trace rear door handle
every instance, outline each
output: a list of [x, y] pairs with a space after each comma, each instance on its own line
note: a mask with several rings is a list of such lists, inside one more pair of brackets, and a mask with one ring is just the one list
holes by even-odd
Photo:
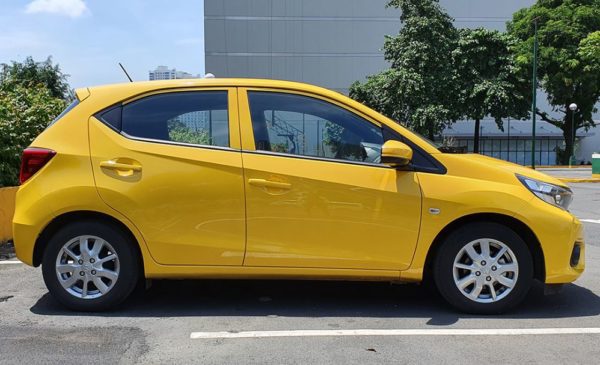
[[100, 163], [100, 167], [113, 170], [130, 170], [135, 172], [139, 172], [142, 171], [142, 166], [117, 162], [113, 160], [109, 160], [107, 161], [103, 161]]
[[263, 179], [258, 179], [250, 178], [248, 181], [250, 185], [256, 186], [259, 187], [274, 188], [281, 189], [291, 189], [291, 184], [283, 182], [272, 181]]

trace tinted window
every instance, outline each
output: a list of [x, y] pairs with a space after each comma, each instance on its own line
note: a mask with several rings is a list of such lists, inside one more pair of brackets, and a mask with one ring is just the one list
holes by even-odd
[[99, 119], [100, 119], [113, 128], [118, 131], [122, 130], [121, 129], [122, 115], [122, 107], [119, 105], [106, 110], [99, 115]]
[[249, 92], [249, 98], [255, 142], [257, 150], [277, 152], [299, 155], [321, 157], [362, 162], [379, 163], [383, 139], [381, 129], [364, 119], [352, 113], [345, 109], [321, 100], [300, 95], [266, 92]]
[[122, 131], [131, 136], [159, 140], [202, 145], [229, 146], [229, 135], [227, 101], [227, 91], [203, 91], [201, 92], [185, 92], [169, 93], [150, 96], [125, 105], [122, 111]]
[[387, 127], [383, 127], [383, 131], [384, 141], [392, 140], [396, 140], [404, 143], [408, 145], [413, 151], [413, 156], [411, 161], [411, 165], [416, 168], [420, 169], [424, 171], [437, 172], [441, 172], [445, 169], [424, 151], [415, 144], [413, 142]]

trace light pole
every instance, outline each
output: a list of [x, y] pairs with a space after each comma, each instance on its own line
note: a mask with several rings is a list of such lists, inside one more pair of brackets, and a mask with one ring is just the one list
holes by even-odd
[[533, 55], [532, 78], [532, 137], [531, 167], [535, 170], [535, 155], [536, 133], [536, 102], [537, 80], [537, 54], [538, 48], [537, 27], [537, 23], [538, 17], [533, 19], [534, 27], [534, 36]]
[[570, 167], [575, 163], [574, 159], [575, 159], [574, 151], [575, 145], [576, 135], [575, 137], [576, 130], [575, 125], [575, 121], [574, 119], [575, 113], [578, 107], [576, 103], [572, 103], [568, 106], [571, 111], [572, 121], [572, 149], [569, 161], [569, 165]]

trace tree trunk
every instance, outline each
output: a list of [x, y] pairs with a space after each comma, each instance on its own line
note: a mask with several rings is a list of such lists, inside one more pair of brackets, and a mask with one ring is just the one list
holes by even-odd
[[432, 141], [434, 141], [435, 137], [434, 132], [434, 128], [433, 123], [429, 123], [428, 128], [428, 138]]
[[475, 119], [474, 139], [473, 140], [473, 152], [475, 153], [479, 153], [480, 135], [480, 119]]

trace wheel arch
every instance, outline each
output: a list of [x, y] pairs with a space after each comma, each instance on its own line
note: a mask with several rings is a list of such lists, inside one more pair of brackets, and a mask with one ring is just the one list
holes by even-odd
[[532, 256], [534, 267], [534, 278], [544, 282], [545, 280], [545, 264], [543, 251], [540, 243], [537, 237], [531, 229], [523, 222], [511, 216], [495, 213], [479, 213], [461, 217], [455, 220], [442, 229], [435, 238], [428, 252], [425, 263], [424, 270], [424, 280], [431, 280], [434, 260], [437, 253], [442, 244], [448, 235], [464, 225], [480, 222], [493, 222], [503, 225], [517, 233], [526, 243]]
[[46, 247], [46, 243], [50, 238], [54, 234], [62, 227], [67, 224], [88, 220], [99, 221], [117, 228], [127, 235], [135, 245], [138, 256], [139, 263], [142, 270], [144, 269], [144, 257], [141, 251], [140, 243], [128, 226], [118, 219], [108, 214], [95, 211], [71, 211], [60, 215], [56, 217], [46, 225], [36, 240], [33, 253], [33, 265], [36, 267], [40, 266]]

